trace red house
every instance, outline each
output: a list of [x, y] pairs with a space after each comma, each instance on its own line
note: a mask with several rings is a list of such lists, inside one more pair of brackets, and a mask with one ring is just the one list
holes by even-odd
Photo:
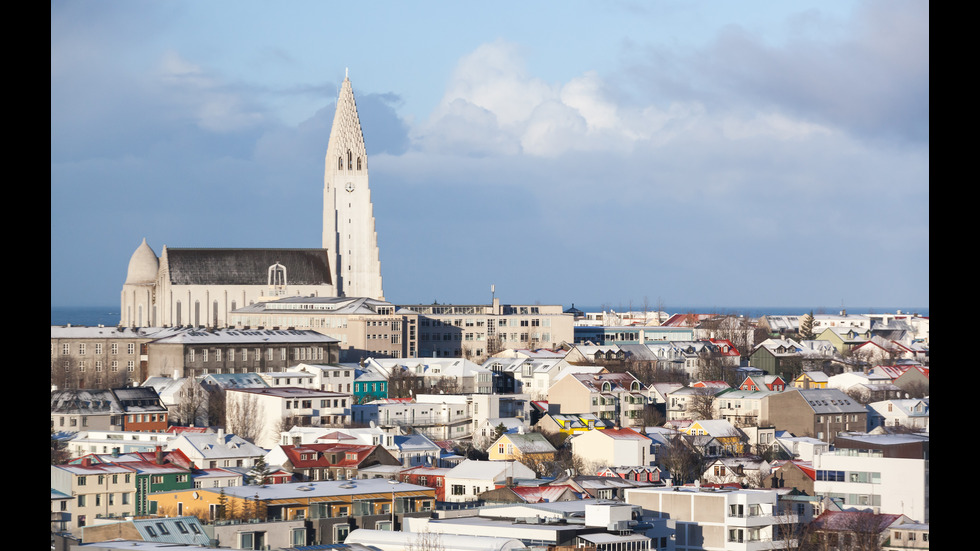
[[437, 501], [445, 501], [445, 491], [444, 476], [452, 469], [433, 467], [420, 466], [402, 470], [399, 476], [401, 481], [422, 486], [427, 486], [435, 489]]
[[786, 389], [786, 382], [779, 375], [750, 375], [743, 381], [739, 387], [740, 390], [757, 391], [761, 390], [782, 391]]

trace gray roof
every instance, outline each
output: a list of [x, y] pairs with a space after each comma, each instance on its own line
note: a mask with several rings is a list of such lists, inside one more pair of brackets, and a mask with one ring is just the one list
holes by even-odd
[[[181, 517], [173, 517], [146, 519], [133, 519], [133, 525], [146, 542], [161, 542], [198, 545], [208, 545], [210, 541], [199, 519], [193, 516], [183, 516]], [[148, 529], [152, 529], [152, 535]]]
[[176, 329], [166, 336], [153, 341], [153, 344], [242, 344], [259, 343], [263, 344], [276, 343], [336, 343], [340, 340], [312, 330], [280, 329], [248, 329], [226, 328], [211, 330], [212, 331], [191, 329]]
[[112, 389], [68, 389], [53, 391], [51, 395], [51, 413], [88, 414], [104, 414], [134, 412], [165, 412], [166, 408], [161, 404], [158, 394], [152, 387], [127, 387]]
[[176, 285], [268, 285], [268, 268], [278, 262], [286, 268], [286, 281], [288, 285], [332, 285], [327, 249], [230, 249], [208, 248], [164, 248], [170, 282]]
[[799, 389], [789, 390], [799, 392], [802, 398], [808, 403], [815, 413], [821, 414], [834, 413], [867, 413], [865, 406], [853, 400], [846, 394], [840, 390], [835, 388], [828, 389], [811, 389], [807, 390]]

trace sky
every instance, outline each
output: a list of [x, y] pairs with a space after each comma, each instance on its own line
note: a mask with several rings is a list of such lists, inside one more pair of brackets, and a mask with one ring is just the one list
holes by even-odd
[[385, 296], [395, 303], [489, 303], [492, 284], [501, 302], [517, 304], [702, 306], [720, 309], [755, 306], [911, 308], [929, 306], [929, 5], [922, 1], [557, 1], [488, 3], [381, 0], [359, 4], [328, 2], [53, 0], [51, 4], [51, 300], [53, 306], [117, 306], [130, 257], [144, 238], [157, 255], [166, 247], [321, 247], [324, 158], [340, 85], [347, 74], [353, 86], [367, 149]]

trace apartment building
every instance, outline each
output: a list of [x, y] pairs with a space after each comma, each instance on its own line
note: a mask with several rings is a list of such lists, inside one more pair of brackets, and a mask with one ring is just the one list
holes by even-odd
[[799, 519], [796, 515], [779, 514], [777, 494], [776, 490], [750, 490], [710, 489], [695, 487], [648, 488], [629, 488], [624, 491], [624, 502], [642, 507], [644, 519], [652, 520], [658, 532], [649, 535], [655, 539], [666, 537], [674, 540], [674, 551], [730, 550], [735, 551], [754, 551], [795, 548], [797, 542], [789, 537]]
[[491, 304], [469, 305], [404, 305], [399, 307], [419, 314], [419, 355], [425, 357], [461, 357], [481, 363], [497, 352], [510, 348], [556, 348], [563, 342], [572, 342], [574, 335], [574, 314], [563, 312], [561, 305], [503, 305], [495, 297]]
[[927, 459], [888, 457], [880, 450], [839, 449], [814, 455], [812, 465], [816, 475], [813, 491], [816, 496], [843, 499], [843, 507], [870, 510], [876, 513], [904, 515], [918, 522], [929, 523], [929, 463]]
[[270, 448], [279, 442], [281, 428], [284, 420], [302, 426], [342, 426], [350, 423], [352, 399], [350, 394], [295, 387], [281, 387], [257, 389], [226, 389], [227, 416], [226, 425], [230, 431], [240, 431], [243, 423], [254, 428], [254, 443], [264, 448]]
[[387, 301], [363, 297], [335, 297], [298, 296], [253, 303], [231, 312], [229, 316], [231, 326], [239, 328], [254, 328], [287, 327], [299, 330], [311, 330], [338, 339], [339, 359], [330, 361], [356, 362], [369, 357], [387, 357], [391, 358], [416, 357], [419, 351], [417, 326], [419, 316], [414, 311], [396, 306]]

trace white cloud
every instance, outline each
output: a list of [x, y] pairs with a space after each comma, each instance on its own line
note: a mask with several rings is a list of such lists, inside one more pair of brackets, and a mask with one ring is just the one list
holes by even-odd
[[226, 133], [240, 131], [266, 123], [267, 118], [261, 109], [251, 105], [230, 86], [209, 74], [201, 67], [185, 59], [175, 52], [169, 51], [161, 57], [158, 68], [158, 76], [162, 84], [167, 85], [173, 102], [189, 109], [197, 123], [204, 130], [219, 133]]

